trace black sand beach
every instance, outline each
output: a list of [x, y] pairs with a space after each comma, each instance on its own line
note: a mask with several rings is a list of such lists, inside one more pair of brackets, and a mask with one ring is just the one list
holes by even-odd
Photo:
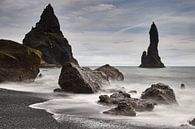
[[33, 96], [37, 96], [34, 94], [21, 92], [17, 92], [8, 90], [0, 89], [0, 128], [3, 129], [33, 129], [31, 128], [38, 129], [57, 129], [61, 126], [60, 125], [56, 120], [52, 118], [52, 115], [43, 110], [38, 110], [30, 108], [29, 105], [45, 101], [45, 99], [39, 98]]

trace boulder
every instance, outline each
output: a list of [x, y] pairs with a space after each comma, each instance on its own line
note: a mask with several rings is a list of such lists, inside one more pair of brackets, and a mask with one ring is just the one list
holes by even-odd
[[130, 116], [136, 116], [136, 113], [134, 108], [130, 103], [120, 102], [117, 107], [107, 111], [103, 112], [105, 114], [117, 115]]
[[147, 53], [145, 50], [143, 53], [141, 57], [141, 63], [140, 67], [145, 68], [161, 68], [165, 67], [161, 60], [161, 59], [158, 52], [158, 42], [159, 44], [158, 32], [157, 28], [154, 22], [153, 23], [151, 26], [151, 28], [149, 32], [150, 36], [150, 44], [148, 48], [148, 49]]
[[154, 108], [155, 104], [152, 102], [147, 100], [134, 98], [131, 98], [130, 94], [129, 94], [125, 92], [116, 92], [118, 93], [113, 93], [113, 94], [109, 96], [107, 95], [103, 95], [99, 96], [99, 102], [100, 104], [109, 105], [117, 105], [122, 102], [124, 102], [124, 103], [132, 105], [135, 110], [140, 112], [143, 111], [152, 111]]
[[8, 40], [0, 40], [0, 82], [11, 81], [21, 81], [34, 80], [37, 76], [39, 72], [40, 59], [36, 52], [38, 52], [37, 51], [30, 48], [24, 46], [16, 42]]
[[193, 120], [189, 121], [189, 125], [190, 124], [194, 126], [195, 126], [195, 117]]
[[182, 83], [180, 86], [181, 89], [185, 89], [185, 84]]
[[154, 109], [155, 105], [155, 103], [153, 103], [153, 102], [142, 99], [134, 98], [130, 98], [132, 99], [128, 99], [127, 98], [126, 103], [131, 103], [131, 104], [135, 109], [135, 110], [139, 112], [148, 111], [152, 111]]
[[98, 91], [102, 85], [108, 83], [108, 79], [106, 75], [100, 71], [96, 71], [79, 67], [79, 66], [72, 63], [68, 63], [64, 65], [63, 66], [59, 79], [59, 81], [58, 82], [62, 90], [67, 91], [65, 92], [82, 93], [94, 93]]
[[127, 93], [123, 91], [118, 91], [120, 92], [116, 92], [109, 96], [107, 95], [100, 95], [99, 98], [99, 103], [110, 105], [111, 104], [118, 104], [122, 101], [124, 101], [128, 98], [131, 98], [130, 94]]
[[94, 70], [97, 71], [102, 71], [103, 72], [107, 75], [109, 79], [114, 80], [123, 81], [124, 80], [124, 76], [123, 76], [122, 72], [121, 72], [117, 69], [116, 68], [109, 65], [109, 64], [105, 64], [107, 65], [104, 65]]
[[[116, 71], [120, 71], [115, 68], [111, 66], [108, 66], [112, 68], [107, 69], [107, 72], [104, 72], [100, 70], [93, 70], [87, 67], [81, 67], [72, 63], [68, 63], [64, 65], [63, 66], [59, 79], [59, 81], [58, 82], [62, 90], [66, 91], [64, 92], [82, 93], [94, 93], [100, 90], [100, 89], [104, 84], [108, 84], [109, 83], [110, 75], [108, 74], [110, 69], [112, 71], [114, 68]], [[118, 81], [118, 78], [111, 78], [113, 79], [117, 79]]]
[[154, 84], [149, 88], [144, 91], [141, 96], [142, 99], [145, 99], [149, 100], [158, 104], [177, 104], [177, 103], [176, 99], [175, 94], [172, 88], [169, 87], [169, 86], [162, 83], [156, 83], [158, 84]]
[[23, 40], [23, 44], [28, 47], [36, 49], [42, 52], [42, 56], [43, 62], [41, 63], [41, 67], [60, 67], [60, 66], [70, 62], [78, 65], [78, 63], [76, 59], [74, 59], [72, 52], [72, 50], [70, 44], [69, 44], [67, 39], [63, 36], [63, 34], [60, 29], [60, 25], [58, 20], [54, 12], [53, 7], [49, 4], [44, 10], [41, 16], [40, 20], [36, 25], [35, 27], [32, 27], [31, 31], [25, 35], [25, 37]]
[[129, 94], [124, 91], [120, 91], [116, 93], [114, 93], [109, 97], [112, 98], [131, 98], [130, 94]]

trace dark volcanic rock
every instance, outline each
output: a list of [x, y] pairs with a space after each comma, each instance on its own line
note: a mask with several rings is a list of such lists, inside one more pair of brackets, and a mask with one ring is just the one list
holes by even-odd
[[120, 92], [114, 93], [109, 97], [112, 98], [131, 98], [130, 94], [127, 93], [123, 91], [118, 91]]
[[111, 96], [110, 94], [110, 98], [108, 95], [103, 95], [99, 96], [99, 103], [106, 105], [116, 105], [122, 102], [124, 102], [124, 103], [132, 105], [135, 110], [138, 111], [152, 111], [154, 109], [154, 105], [156, 105], [152, 102], [147, 100], [142, 99], [132, 98], [131, 99], [130, 94], [120, 91], [122, 92], [117, 92], [112, 94]]
[[[113, 68], [116, 72], [117, 70], [117, 73], [115, 73], [112, 75], [120, 73], [120, 71], [110, 65], [108, 69], [105, 70], [108, 72], [104, 72], [100, 70], [91, 70], [90, 68], [86, 67], [81, 68], [81, 67], [72, 63], [68, 63], [64, 65], [63, 66], [59, 79], [59, 81], [58, 81], [61, 88], [63, 90], [66, 92], [83, 93], [93, 93], [98, 91], [102, 85], [107, 84], [109, 83], [109, 79], [111, 79], [110, 74], [107, 74], [112, 72], [113, 72]], [[117, 75], [116, 79], [115, 77], [111, 78], [114, 79], [118, 80], [118, 75]], [[110, 69], [110, 72], [109, 71]]]
[[160, 83], [156, 84], [154, 84], [149, 88], [144, 91], [141, 96], [142, 99], [147, 99], [158, 104], [177, 104], [177, 103], [176, 99], [175, 94], [172, 88], [171, 88], [167, 85]]
[[195, 126], [195, 117], [193, 120], [189, 121], [189, 125], [190, 124], [194, 126]]
[[65, 92], [60, 88], [56, 88], [52, 91], [55, 92], [60, 93], [63, 92], [61, 93]]
[[185, 89], [185, 84], [182, 83], [180, 86], [181, 89]]
[[[69, 62], [71, 62], [77, 64], [79, 63], [74, 58], [72, 54], [71, 46], [69, 44], [67, 39], [65, 38], [64, 37], [60, 29], [60, 25], [57, 18], [54, 13], [54, 11], [51, 5], [49, 4], [42, 13], [40, 21], [37, 24], [36, 22], [36, 26], [32, 28], [30, 32], [27, 34], [23, 40], [23, 44], [27, 46], [41, 51], [42, 52], [42, 56], [43, 60], [47, 63], [43, 63], [42, 65], [48, 67], [63, 65]], [[56, 65], [51, 65], [54, 64]]]
[[131, 103], [133, 107], [134, 107], [136, 111], [140, 112], [147, 111], [152, 111], [154, 109], [155, 105], [156, 104], [150, 101], [149, 101], [142, 99], [132, 98], [128, 100], [127, 99], [126, 103]]
[[67, 92], [80, 93], [93, 93], [98, 91], [102, 85], [108, 82], [107, 76], [103, 73], [99, 71], [95, 71], [88, 69], [82, 68], [77, 65], [70, 63], [68, 63], [62, 66], [64, 67], [62, 68], [58, 83], [62, 89], [63, 90]]
[[150, 33], [149, 31], [150, 37], [150, 44], [148, 48], [148, 49], [147, 53], [145, 50], [143, 53], [141, 57], [141, 63], [140, 67], [147, 68], [161, 68], [165, 67], [163, 63], [162, 64], [161, 59], [158, 52], [158, 45], [159, 41], [158, 36], [158, 31], [156, 26], [153, 21], [153, 24], [151, 26]]
[[129, 103], [124, 102], [120, 102], [117, 107], [107, 111], [103, 112], [105, 114], [119, 115], [128, 116], [136, 116], [136, 113], [134, 107]]
[[116, 92], [111, 95], [110, 94], [110, 98], [108, 95], [100, 95], [99, 98], [100, 99], [99, 102], [103, 104], [118, 104], [122, 101], [124, 101], [128, 98], [131, 98], [130, 94], [127, 93], [122, 91], [118, 91], [120, 92]]
[[108, 78], [112, 80], [116, 80], [120, 81], [124, 80], [124, 77], [122, 73], [117, 69], [113, 67], [108, 64], [105, 65], [100, 67], [94, 70], [99, 71], [101, 71], [105, 73], [108, 77]]
[[37, 76], [37, 75], [39, 72], [40, 58], [35, 53], [36, 50], [26, 47], [18, 43], [8, 40], [0, 40], [0, 82], [9, 81], [15, 81], [34, 80]]
[[131, 90], [127, 93], [132, 93], [137, 94], [137, 91], [135, 90]]

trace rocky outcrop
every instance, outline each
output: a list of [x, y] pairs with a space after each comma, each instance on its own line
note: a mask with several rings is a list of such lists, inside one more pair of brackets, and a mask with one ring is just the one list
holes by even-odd
[[158, 31], [156, 26], [153, 21], [153, 25], [152, 23], [151, 28], [149, 32], [150, 36], [150, 44], [148, 48], [148, 49], [147, 53], [145, 50], [143, 53], [141, 57], [141, 63], [140, 67], [147, 68], [161, 68], [165, 67], [163, 63], [162, 64], [161, 59], [158, 52], [158, 42], [159, 44]]
[[107, 76], [103, 73], [99, 71], [95, 71], [88, 69], [82, 68], [74, 64], [70, 63], [63, 65], [59, 79], [59, 84], [62, 90], [67, 91], [65, 92], [82, 93], [94, 93], [98, 91], [102, 85], [108, 81]]
[[123, 81], [124, 79], [124, 77], [122, 73], [117, 69], [113, 67], [108, 64], [105, 65], [100, 67], [94, 70], [98, 71], [102, 71], [103, 72], [107, 75], [109, 79], [114, 80]]
[[134, 98], [131, 98], [130, 94], [129, 94], [125, 92], [121, 91], [122, 92], [118, 92], [111, 94], [113, 95], [107, 96], [109, 95], [103, 95], [99, 96], [99, 103], [105, 105], [117, 105], [122, 102], [128, 104], [126, 105], [131, 105], [135, 110], [136, 111], [140, 112], [145, 111], [152, 111], [154, 108], [155, 104], [147, 100]]
[[169, 86], [162, 83], [156, 83], [158, 84], [154, 84], [149, 88], [144, 91], [141, 96], [142, 99], [145, 99], [149, 100], [158, 104], [177, 104], [177, 103], [176, 99], [175, 94], [172, 88], [169, 87]]
[[105, 114], [117, 115], [130, 116], [136, 116], [136, 114], [135, 110], [131, 104], [132, 103], [120, 102], [117, 107], [107, 111], [103, 112]]
[[26, 34], [25, 38], [23, 39], [23, 43], [24, 45], [41, 51], [42, 53], [42, 58], [45, 62], [46, 63], [42, 63], [41, 66], [46, 67], [60, 66], [65, 64], [69, 62], [76, 64], [78, 64], [78, 62], [74, 58], [72, 52], [71, 47], [68, 42], [68, 41], [63, 35], [60, 29], [60, 25], [58, 20], [54, 13], [54, 11], [51, 5], [49, 4], [45, 9], [42, 14], [39, 22], [38, 22], [34, 28], [33, 26], [30, 32]]
[[193, 120], [189, 121], [189, 125], [190, 124], [194, 126], [195, 126], [195, 117]]
[[118, 104], [122, 101], [126, 101], [124, 100], [131, 98], [130, 94], [127, 93], [123, 91], [118, 91], [120, 92], [116, 92], [109, 96], [107, 95], [100, 95], [99, 98], [99, 103], [106, 104]]
[[36, 52], [36, 50], [31, 49], [13, 41], [7, 40], [0, 40], [0, 82], [11, 81], [19, 81], [34, 80], [39, 72], [40, 59]]
[[[92, 70], [89, 68], [83, 67], [83, 68], [79, 66], [72, 63], [68, 63], [62, 66], [64, 67], [62, 68], [58, 83], [63, 91], [77, 93], [94, 93], [98, 91], [104, 84], [108, 84], [109, 82], [110, 76], [111, 75], [107, 74], [107, 71], [109, 74], [109, 69], [105, 72], [104, 72], [100, 70]], [[114, 73], [113, 76], [115, 76]], [[111, 68], [110, 70], [112, 70]], [[116, 79], [118, 79], [117, 77]]]

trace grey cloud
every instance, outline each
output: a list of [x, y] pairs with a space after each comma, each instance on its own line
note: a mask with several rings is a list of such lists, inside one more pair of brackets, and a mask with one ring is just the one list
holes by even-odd
[[[1, 0], [0, 15], [0, 38], [7, 38], [21, 42], [24, 36], [38, 20], [42, 11], [48, 3], [52, 4], [59, 19], [61, 26], [61, 28], [65, 35], [69, 40], [72, 46], [74, 54], [82, 64], [88, 64], [92, 65], [98, 62], [108, 61], [108, 63], [123, 65], [125, 64], [138, 65], [140, 60], [140, 56], [143, 50], [146, 50], [149, 43], [149, 37], [148, 33], [151, 22], [155, 21], [159, 30], [160, 36], [160, 52], [162, 57], [166, 62], [166, 64], [175, 64], [170, 60], [173, 58], [177, 60], [179, 55], [183, 55], [184, 62], [189, 61], [185, 64], [191, 64], [195, 65], [195, 63], [189, 59], [184, 59], [184, 57], [189, 58], [195, 56], [195, 47], [194, 43], [195, 41], [194, 37], [195, 33], [195, 18], [193, 18], [195, 13], [194, 6], [195, 8], [195, 0], [152, 0], [148, 1], [144, 0], [40, 0], [34, 0], [30, 1], [24, 0]], [[90, 61], [88, 60], [92, 55], [94, 59]]]

